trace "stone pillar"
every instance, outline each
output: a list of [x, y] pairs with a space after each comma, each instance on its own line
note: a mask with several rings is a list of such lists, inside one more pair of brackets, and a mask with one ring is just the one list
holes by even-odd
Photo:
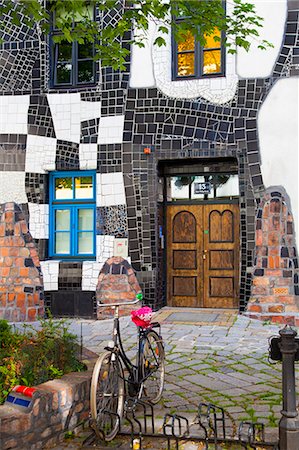
[[267, 192], [260, 203], [257, 213], [256, 222], [256, 253], [255, 257], [251, 296], [247, 308], [246, 315], [263, 320], [269, 320], [279, 323], [287, 323], [291, 325], [299, 325], [298, 269], [298, 261], [296, 253], [295, 241], [293, 223], [293, 218], [288, 206], [287, 200], [283, 194], [277, 190]]
[[35, 244], [26, 224], [24, 215], [19, 206], [14, 203], [7, 203], [0, 206], [0, 273], [1, 277], [0, 290], [0, 317], [10, 321], [33, 321], [44, 315], [43, 286], [42, 276], [39, 259]]
[[[100, 319], [113, 317], [113, 312], [112, 308], [109, 308], [109, 304], [119, 302], [126, 302], [135, 300], [137, 294], [141, 292], [141, 290], [133, 269], [127, 261], [121, 257], [110, 257], [105, 263], [100, 273], [96, 290], [96, 297], [98, 302], [107, 305], [107, 307], [97, 307], [97, 318]], [[119, 308], [119, 315], [129, 315], [132, 310], [141, 307], [141, 304], [137, 303], [132, 306], [124, 306]]]

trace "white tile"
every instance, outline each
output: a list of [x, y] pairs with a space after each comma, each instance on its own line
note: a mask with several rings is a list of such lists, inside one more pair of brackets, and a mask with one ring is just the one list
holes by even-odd
[[80, 170], [87, 170], [96, 169], [97, 167], [97, 144], [80, 144], [79, 147], [79, 154]]
[[26, 153], [25, 170], [27, 172], [40, 173], [44, 173], [55, 170], [56, 148], [57, 139], [41, 136], [27, 135]]
[[15, 202], [19, 204], [23, 203], [27, 203], [28, 201], [25, 189], [25, 172], [16, 172], [11, 171], [7, 172], [0, 172], [0, 203], [11, 202]]
[[27, 134], [27, 130], [28, 112], [30, 97], [29, 95], [19, 96], [13, 96], [10, 95], [6, 96], [0, 96], [0, 134]]
[[82, 265], [82, 290], [85, 291], [95, 291], [98, 281], [99, 274], [101, 269], [102, 269], [103, 263], [103, 262], [84, 261]]
[[99, 118], [100, 117], [101, 109], [101, 102], [100, 102], [81, 101], [80, 104], [80, 120], [83, 121]]
[[28, 203], [29, 213], [29, 230], [33, 238], [40, 239], [49, 239], [49, 205], [45, 204], [40, 204]]
[[74, 93], [68, 94], [48, 94], [47, 96], [53, 119], [56, 136], [57, 139], [78, 143], [80, 142], [81, 125], [80, 120], [81, 120], [80, 111], [80, 93]]
[[57, 291], [58, 289], [58, 283], [59, 265], [59, 261], [41, 261], [40, 263], [43, 276], [43, 280], [44, 288], [45, 291]]
[[121, 143], [123, 140], [124, 118], [124, 115], [119, 116], [115, 116], [101, 117], [100, 120], [98, 134], [98, 144]]
[[97, 262], [102, 263], [103, 263], [109, 258], [113, 256], [113, 251], [114, 241], [115, 237], [107, 235], [103, 236], [99, 234], [96, 238], [96, 258]]

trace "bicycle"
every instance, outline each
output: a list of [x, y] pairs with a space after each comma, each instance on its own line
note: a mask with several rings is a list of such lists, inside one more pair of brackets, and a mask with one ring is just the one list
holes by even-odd
[[[119, 306], [135, 304], [142, 299], [142, 294], [137, 294], [135, 301], [131, 302], [110, 304], [109, 307], [114, 307], [114, 315], [112, 339], [105, 348], [105, 352], [100, 355], [94, 367], [91, 384], [90, 405], [93, 425], [104, 441], [111, 441], [119, 431], [124, 409], [125, 399], [139, 399], [144, 398], [154, 404], [158, 403], [161, 398], [164, 385], [165, 369], [165, 359], [164, 348], [160, 332], [160, 324], [156, 322], [152, 323], [142, 320], [138, 322], [138, 342], [136, 360], [136, 365], [127, 357], [121, 339], [119, 319]], [[158, 333], [152, 328], [159, 328]], [[99, 306], [107, 307], [107, 305], [100, 304]]]

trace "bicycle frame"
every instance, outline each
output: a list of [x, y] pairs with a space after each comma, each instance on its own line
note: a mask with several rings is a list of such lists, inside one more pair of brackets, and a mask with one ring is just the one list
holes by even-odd
[[144, 329], [138, 326], [138, 346], [137, 351], [136, 364], [133, 364], [131, 360], [127, 356], [123, 347], [120, 330], [119, 315], [119, 306], [114, 306], [115, 310], [114, 312], [113, 329], [112, 340], [113, 338], [113, 349], [110, 345], [104, 348], [111, 351], [115, 354], [115, 357], [119, 359], [127, 370], [129, 374], [127, 378], [124, 378], [127, 383], [132, 385], [135, 391], [137, 396], [141, 395], [141, 390], [143, 381], [148, 377], [142, 378], [141, 367], [139, 363], [141, 347], [142, 338], [152, 329]]

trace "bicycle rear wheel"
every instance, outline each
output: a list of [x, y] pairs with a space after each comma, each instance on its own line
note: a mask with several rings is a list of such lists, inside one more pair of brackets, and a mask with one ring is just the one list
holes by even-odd
[[122, 377], [121, 378], [122, 372], [118, 359], [114, 360], [115, 356], [116, 355], [112, 352], [107, 351], [100, 355], [95, 365], [93, 372], [91, 384], [90, 403], [92, 420], [93, 418], [97, 426], [102, 433], [105, 441], [111, 441], [116, 435], [120, 427], [120, 422], [123, 414], [124, 398], [125, 393], [124, 388], [124, 381]]
[[164, 386], [165, 370], [165, 355], [162, 340], [155, 331], [149, 331], [142, 340], [140, 347], [140, 357], [139, 361], [143, 383], [143, 390], [145, 398], [155, 404], [161, 399]]

